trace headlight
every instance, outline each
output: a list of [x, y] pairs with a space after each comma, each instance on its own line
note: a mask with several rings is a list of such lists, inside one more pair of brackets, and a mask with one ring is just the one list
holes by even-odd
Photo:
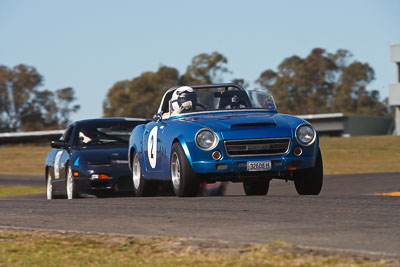
[[218, 138], [216, 134], [212, 130], [206, 129], [202, 129], [198, 131], [195, 138], [196, 142], [196, 143], [200, 149], [207, 150], [211, 150], [215, 148], [217, 146], [218, 142]]
[[301, 124], [303, 125], [298, 126], [296, 130], [296, 137], [299, 142], [304, 145], [310, 145], [314, 142], [316, 135], [314, 130], [310, 125], [306, 124]]

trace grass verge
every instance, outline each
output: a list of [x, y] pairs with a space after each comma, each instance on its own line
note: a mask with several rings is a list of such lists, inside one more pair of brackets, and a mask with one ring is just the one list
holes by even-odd
[[44, 174], [44, 164], [47, 153], [52, 148], [48, 145], [4, 145], [0, 147], [0, 159], [1, 165], [0, 173], [16, 173], [39, 174]]
[[46, 189], [45, 187], [37, 187], [19, 186], [0, 186], [0, 197], [15, 195], [32, 194], [39, 193], [43, 193], [47, 190]]
[[138, 238], [107, 235], [96, 235], [66, 234], [30, 231], [22, 231], [0, 230], [0, 266], [382, 266], [393, 263], [399, 263], [398, 259], [376, 258], [369, 258], [364, 256], [348, 255], [330, 255], [313, 251], [301, 249], [293, 245], [277, 243], [259, 246], [253, 246], [214, 241], [210, 242], [171, 238]]
[[334, 138], [324, 137], [320, 139], [320, 145], [323, 156], [325, 174], [344, 174], [367, 173], [390, 172], [400, 172], [400, 136], [361, 136], [363, 137], [339, 138]]

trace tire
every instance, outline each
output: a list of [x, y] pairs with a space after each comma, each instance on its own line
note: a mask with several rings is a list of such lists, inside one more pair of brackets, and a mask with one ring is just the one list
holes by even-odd
[[268, 192], [269, 188], [270, 180], [266, 178], [252, 178], [246, 179], [246, 177], [243, 181], [243, 186], [245, 194], [249, 196], [250, 195], [266, 195]]
[[46, 185], [46, 196], [48, 200], [54, 199], [55, 197], [53, 190], [52, 180], [51, 176], [49, 172], [47, 172]]
[[171, 151], [170, 164], [170, 170], [172, 186], [176, 196], [181, 197], [194, 197], [198, 195], [200, 188], [200, 182], [196, 174], [193, 170], [184, 152], [182, 147], [179, 142], [173, 144]]
[[158, 184], [156, 181], [151, 181], [144, 179], [143, 175], [142, 175], [140, 163], [137, 155], [135, 151], [134, 154], [132, 162], [132, 175], [134, 191], [136, 196], [141, 197], [145, 197], [154, 196], [157, 194]]
[[74, 179], [73, 178], [71, 166], [67, 165], [67, 176], [66, 183], [67, 199], [74, 199], [79, 197]]
[[301, 170], [294, 172], [294, 182], [296, 190], [299, 195], [318, 195], [322, 189], [323, 179], [323, 165], [321, 151], [319, 150], [316, 161], [315, 166], [312, 168]]

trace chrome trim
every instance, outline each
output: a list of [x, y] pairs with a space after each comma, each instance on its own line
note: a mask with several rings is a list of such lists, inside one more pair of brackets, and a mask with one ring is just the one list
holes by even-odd
[[[228, 140], [224, 140], [224, 146], [226, 154], [230, 157], [251, 157], [264, 156], [283, 155], [288, 153], [290, 149], [291, 145], [291, 137], [279, 137], [275, 138], [269, 138], [249, 139], [240, 139]], [[230, 155], [228, 151], [226, 146], [226, 142], [234, 142], [253, 141], [261, 141], [276, 140], [279, 139], [284, 139], [288, 140], [288, 144], [287, 149], [285, 152], [281, 153], [277, 153], [261, 154], [250, 154], [234, 155]]]
[[[198, 130], [195, 136], [195, 143], [198, 148], [204, 151], [209, 151], [217, 147], [217, 146], [219, 142], [219, 138], [218, 136], [212, 129], [208, 128], [203, 128], [199, 130]], [[214, 136], [214, 141], [213, 145], [209, 148], [206, 149], [201, 147], [197, 142], [197, 137], [200, 132], [202, 132], [203, 131], [207, 131], [211, 132]]]
[[[295, 147], [293, 150], [293, 154], [296, 156], [301, 156], [303, 152], [304, 151], [300, 148], [302, 147]], [[296, 154], [295, 151], [296, 148], [299, 148], [301, 150], [299, 154]]]
[[[222, 157], [222, 153], [219, 151], [214, 151], [212, 154], [213, 159], [217, 161], [221, 159]], [[220, 156], [217, 158], [214, 157], [215, 152], [216, 153], [219, 153]]]
[[[316, 131], [312, 125], [307, 123], [302, 123], [304, 124], [301, 124], [296, 127], [295, 134], [296, 139], [299, 143], [300, 144], [304, 146], [309, 146], [313, 144], [315, 142], [316, 138]], [[308, 126], [312, 129], [314, 133], [314, 137], [313, 137], [312, 141], [311, 141], [308, 143], [304, 143], [300, 141], [297, 135], [297, 132], [300, 127], [302, 127], [303, 126]]]

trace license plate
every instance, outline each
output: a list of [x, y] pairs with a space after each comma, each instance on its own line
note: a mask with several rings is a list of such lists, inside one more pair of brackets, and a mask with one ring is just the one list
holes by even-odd
[[247, 163], [247, 170], [250, 171], [266, 171], [271, 170], [271, 161], [250, 161], [248, 162]]

